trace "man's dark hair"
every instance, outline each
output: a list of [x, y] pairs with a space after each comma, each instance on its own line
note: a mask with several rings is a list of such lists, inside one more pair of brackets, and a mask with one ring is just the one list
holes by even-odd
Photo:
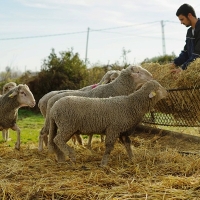
[[193, 17], [194, 16], [196, 19], [196, 14], [194, 9], [191, 5], [187, 4], [184, 4], [180, 6], [176, 13], [176, 16], [182, 15], [186, 17], [188, 17], [188, 14], [191, 13]]

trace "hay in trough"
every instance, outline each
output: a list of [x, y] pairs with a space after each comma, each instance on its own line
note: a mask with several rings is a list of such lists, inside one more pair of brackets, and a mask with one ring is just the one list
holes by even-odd
[[198, 124], [200, 120], [198, 116], [200, 116], [200, 94], [199, 96], [200, 90], [200, 59], [197, 59], [188, 66], [187, 70], [184, 70], [178, 74], [171, 73], [171, 64], [161, 65], [157, 63], [147, 63], [142, 66], [152, 73], [154, 78], [164, 87], [169, 90], [168, 98], [161, 100], [155, 107], [155, 111], [168, 114], [172, 114], [174, 120], [181, 120], [183, 123], [188, 124], [186, 123], [188, 120], [192, 123]]
[[[92, 143], [93, 149], [92, 153], [88, 150], [80, 146], [74, 146], [76, 153], [77, 163], [73, 164], [68, 160], [63, 164], [58, 164], [53, 155], [49, 155], [46, 149], [40, 154], [37, 149], [37, 144], [33, 145], [23, 145], [20, 151], [15, 150], [4, 143], [0, 144], [0, 199], [25, 200], [37, 199], [40, 200], [56, 200], [60, 199], [71, 200], [89, 200], [93, 199], [104, 200], [118, 200], [147, 199], [151, 200], [160, 199], [189, 199], [197, 200], [200, 195], [200, 160], [199, 155], [186, 155], [179, 153], [181, 147], [186, 151], [189, 146], [185, 144], [179, 148], [175, 146], [168, 145], [168, 140], [149, 138], [146, 132], [147, 139], [136, 134], [132, 139], [134, 156], [133, 163], [129, 162], [124, 148], [120, 143], [116, 143], [109, 162], [108, 167], [103, 168], [99, 167], [105, 145], [96, 140]], [[193, 144], [194, 149], [196, 146], [196, 151], [200, 150], [199, 145]]]

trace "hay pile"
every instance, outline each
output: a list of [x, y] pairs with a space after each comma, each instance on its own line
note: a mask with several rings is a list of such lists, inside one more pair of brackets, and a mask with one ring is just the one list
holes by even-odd
[[[133, 163], [128, 162], [127, 156], [124, 147], [117, 142], [111, 156], [108, 167], [100, 169], [99, 165], [105, 146], [95, 139], [92, 145], [94, 152], [92, 153], [88, 150], [79, 146], [75, 146], [75, 150], [77, 154], [77, 161], [76, 165], [72, 165], [69, 161], [65, 164], [57, 164], [54, 159], [54, 155], [49, 155], [46, 149], [40, 154], [37, 149], [37, 144], [23, 145], [20, 151], [13, 150], [13, 148], [6, 146], [6, 143], [0, 144], [0, 199], [25, 200], [39, 199], [44, 200], [55, 199], [86, 200], [116, 200], [147, 199], [151, 200], [160, 199], [189, 199], [197, 200], [200, 195], [200, 159], [198, 155], [183, 155], [178, 152], [182, 146], [186, 151], [192, 144], [188, 144], [179, 145], [179, 149], [172, 145], [167, 139], [143, 138], [136, 135], [132, 140], [134, 147], [134, 156]], [[200, 150], [200, 145], [193, 144], [193, 149]]]
[[[172, 114], [172, 120], [175, 120], [174, 124], [178, 123], [182, 123], [186, 125], [190, 123], [200, 124], [200, 90], [196, 88], [200, 88], [200, 58], [197, 59], [188, 66], [187, 70], [184, 70], [178, 74], [171, 73], [171, 64], [162, 65], [155, 63], [144, 64], [143, 67], [152, 73], [154, 78], [164, 87], [169, 90], [169, 94], [167, 99], [162, 100], [155, 106], [155, 111], [168, 114]], [[189, 90], [183, 90], [181, 89], [192, 88]], [[173, 91], [170, 89], [179, 89]]]
[[161, 64], [155, 63], [146, 63], [141, 66], [151, 72], [154, 78], [155, 79], [164, 87], [167, 89], [184, 88], [195, 88], [200, 87], [200, 58], [198, 58], [187, 67], [187, 70], [184, 70], [178, 74], [175, 74], [171, 73], [171, 64], [159, 65]]

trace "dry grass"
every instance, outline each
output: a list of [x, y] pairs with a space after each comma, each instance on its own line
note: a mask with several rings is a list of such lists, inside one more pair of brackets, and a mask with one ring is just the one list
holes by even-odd
[[200, 87], [200, 58], [198, 58], [187, 67], [187, 70], [183, 70], [181, 73], [177, 74], [175, 74], [171, 73], [171, 64], [159, 65], [161, 64], [155, 63], [147, 63], [141, 66], [151, 72], [154, 78], [155, 79], [164, 87], [167, 89], [182, 88]]
[[[103, 154], [104, 146], [99, 140], [95, 139], [93, 143], [93, 152], [90, 151], [80, 146], [74, 146], [77, 154], [77, 160], [76, 164], [72, 164], [69, 160], [64, 164], [59, 164], [55, 162], [54, 155], [49, 155], [47, 149], [40, 153], [37, 151], [37, 144], [31, 144], [23, 145], [20, 151], [15, 150], [4, 143], [0, 144], [0, 199], [26, 200], [37, 199], [70, 199], [85, 200], [83, 199], [110, 200], [128, 200], [137, 199], [160, 200], [164, 199], [183, 200], [195, 200], [200, 199], [200, 158], [198, 153], [200, 148], [199, 144], [183, 143], [180, 141], [172, 141], [168, 138], [149, 137], [147, 133], [132, 137], [134, 157], [132, 164], [129, 162], [125, 151], [122, 145], [117, 143], [112, 153], [108, 166], [104, 168], [98, 167]], [[193, 150], [198, 154], [191, 154], [187, 155], [179, 152], [184, 151], [191, 150], [191, 145]]]

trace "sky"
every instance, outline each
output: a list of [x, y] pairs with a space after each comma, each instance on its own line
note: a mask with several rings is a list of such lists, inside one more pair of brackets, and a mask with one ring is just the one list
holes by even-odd
[[60, 52], [69, 51], [73, 49], [73, 52], [79, 54], [80, 59], [86, 62], [88, 68], [98, 64], [103, 65], [112, 64], [116, 62], [123, 63], [123, 52], [126, 52], [126, 58], [128, 63], [133, 64], [138, 64], [146, 58], [150, 58], [163, 55], [164, 53], [169, 54], [173, 52], [178, 56], [185, 44], [185, 37], [187, 29], [184, 25], [181, 25], [175, 13], [182, 4], [188, 3], [194, 7], [197, 17], [200, 17], [200, 2], [196, 0], [191, 0], [187, 2], [179, 0], [151, 0], [147, 1], [135, 0], [58, 0], [0, 0], [0, 71], [4, 71], [7, 66], [14, 70], [23, 72], [27, 70], [33, 71], [40, 71], [44, 60], [47, 59], [53, 48], [58, 56]]

